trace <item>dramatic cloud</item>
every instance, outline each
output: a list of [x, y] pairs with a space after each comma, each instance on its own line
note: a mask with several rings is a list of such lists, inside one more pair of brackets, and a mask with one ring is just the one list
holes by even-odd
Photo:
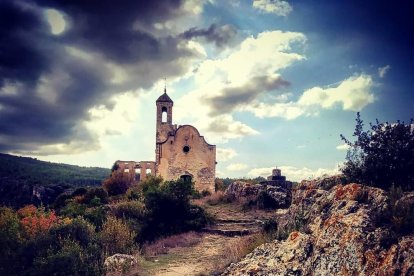
[[253, 3], [253, 7], [263, 12], [267, 13], [271, 13], [275, 14], [279, 16], [286, 16], [292, 11], [292, 7], [290, 5], [287, 1], [279, 0], [254, 0]]
[[[281, 166], [277, 168], [282, 170], [282, 175], [286, 176], [287, 180], [300, 182], [298, 181], [309, 179], [314, 179], [326, 175], [334, 175], [339, 173], [339, 168], [328, 169], [324, 168], [320, 168], [313, 170], [305, 167], [299, 168], [292, 166]], [[271, 175], [273, 167], [269, 167], [265, 168], [256, 168], [249, 171], [248, 175], [252, 177], [256, 177], [260, 176], [265, 177]]]
[[206, 99], [211, 106], [213, 115], [223, 113], [223, 109], [227, 112], [231, 112], [237, 107], [241, 106], [248, 105], [259, 95], [266, 92], [290, 85], [288, 84], [290, 83], [284, 80], [279, 77], [271, 76], [258, 76], [251, 79], [246, 83], [242, 86], [238, 87], [229, 87], [222, 90], [221, 95], [219, 95]]
[[[159, 25], [168, 26], [168, 21], [194, 16], [200, 13], [204, 4], [200, 1], [124, 1], [121, 7], [107, 1], [80, 1], [60, 2], [46, 0], [30, 1], [17, 1], [5, 0], [0, 3], [0, 151], [43, 154], [75, 153], [100, 148], [99, 140], [102, 135], [112, 135], [120, 132], [113, 129], [102, 131], [90, 127], [92, 118], [98, 109], [110, 112], [118, 104], [117, 99], [128, 91], [139, 93], [141, 88], [147, 89], [163, 77], [174, 77], [183, 75], [189, 70], [194, 62], [206, 54], [195, 42], [184, 39], [179, 34], [194, 26], [174, 26], [167, 35], [157, 29]], [[231, 30], [227, 27], [216, 27], [212, 33], [216, 38], [208, 40], [222, 46], [231, 35]]]
[[314, 87], [305, 91], [297, 101], [287, 101], [286, 97], [278, 100], [281, 102], [270, 103], [266, 103], [255, 101], [245, 107], [244, 110], [251, 112], [256, 116], [260, 118], [271, 117], [281, 117], [289, 120], [294, 119], [300, 116], [305, 116], [316, 115], [322, 109], [332, 109], [338, 106], [347, 111], [360, 111], [367, 105], [374, 102], [374, 95], [372, 91], [374, 84], [371, 76], [363, 74], [358, 76], [353, 76], [344, 80], [338, 84], [332, 85], [324, 88], [320, 87]]
[[230, 171], [242, 171], [248, 168], [248, 165], [241, 163], [233, 163], [235, 164], [231, 164], [226, 167], [227, 170]]
[[192, 28], [184, 32], [181, 36], [182, 38], [186, 39], [201, 38], [209, 42], [214, 42], [217, 47], [222, 47], [230, 43], [234, 38], [237, 33], [237, 30], [233, 26], [229, 25], [225, 25], [218, 27], [213, 23], [208, 29], [204, 29]]
[[378, 68], [378, 74], [380, 78], [384, 78], [387, 73], [391, 68], [391, 66], [390, 65], [386, 65], [386, 66]]
[[233, 149], [229, 148], [217, 148], [217, 160], [221, 162], [225, 162], [230, 160], [237, 156], [237, 152]]
[[234, 120], [231, 112], [238, 111], [243, 111], [260, 97], [279, 98], [285, 98], [283, 91], [290, 83], [280, 77], [279, 71], [305, 58], [301, 53], [307, 38], [302, 33], [275, 31], [258, 33], [257, 37], [247, 37], [238, 48], [219, 59], [207, 59], [200, 64], [195, 71], [194, 80], [198, 88], [188, 93], [177, 101], [178, 119], [187, 121], [192, 120], [202, 131], [211, 134], [214, 141], [225, 142], [229, 140], [259, 133], [256, 130], [242, 122]]

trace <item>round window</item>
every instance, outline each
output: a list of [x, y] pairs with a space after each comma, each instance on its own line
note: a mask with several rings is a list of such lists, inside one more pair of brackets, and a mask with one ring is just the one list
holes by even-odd
[[184, 146], [183, 148], [183, 152], [186, 153], [188, 153], [190, 151], [190, 147], [188, 146]]

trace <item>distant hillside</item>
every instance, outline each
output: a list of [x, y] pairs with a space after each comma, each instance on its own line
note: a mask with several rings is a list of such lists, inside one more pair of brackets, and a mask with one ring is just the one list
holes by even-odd
[[[100, 185], [104, 179], [108, 177], [110, 173], [110, 169], [91, 167], [85, 167], [41, 161], [33, 158], [21, 157], [0, 153], [0, 204], [14, 206], [18, 206], [40, 200], [45, 204], [53, 200], [56, 196], [64, 191], [77, 186], [85, 186]], [[37, 198], [32, 198], [35, 193]]]

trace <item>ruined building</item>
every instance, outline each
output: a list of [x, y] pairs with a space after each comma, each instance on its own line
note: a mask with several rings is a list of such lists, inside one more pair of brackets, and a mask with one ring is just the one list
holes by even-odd
[[214, 193], [216, 157], [216, 146], [208, 144], [195, 127], [190, 125], [184, 125], [178, 126], [172, 122], [173, 108], [173, 102], [164, 89], [164, 93], [156, 101], [156, 136], [155, 161], [116, 161], [119, 170], [125, 173], [129, 173], [136, 181], [145, 180], [148, 174], [162, 176], [164, 180], [175, 180], [180, 178], [195, 182], [195, 188], [200, 192], [206, 190]]
[[281, 170], [277, 168], [276, 168], [272, 170], [272, 175], [267, 177], [267, 180], [265, 181], [261, 181], [260, 184], [262, 184], [274, 186], [278, 186], [283, 188], [290, 189], [292, 188], [292, 182], [286, 180], [286, 177], [281, 174]]

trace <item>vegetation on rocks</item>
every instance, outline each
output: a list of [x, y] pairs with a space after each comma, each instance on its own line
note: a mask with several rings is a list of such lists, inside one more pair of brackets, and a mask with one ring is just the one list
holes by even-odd
[[400, 121], [393, 123], [381, 123], [377, 120], [375, 124], [370, 124], [370, 130], [363, 130], [364, 125], [359, 113], [357, 113], [355, 132], [352, 136], [356, 137], [356, 141], [352, 142], [341, 135], [342, 140], [350, 147], [347, 154], [345, 164], [341, 171], [353, 182], [360, 183], [388, 190], [393, 186], [400, 187], [405, 191], [410, 191], [414, 190], [414, 136], [413, 119], [407, 124]]

